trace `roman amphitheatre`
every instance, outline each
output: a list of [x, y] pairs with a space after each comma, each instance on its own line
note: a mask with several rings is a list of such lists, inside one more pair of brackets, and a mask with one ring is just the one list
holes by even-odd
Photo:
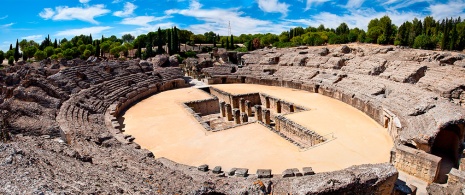
[[465, 177], [463, 162], [463, 146], [465, 130], [465, 54], [457, 52], [429, 51], [400, 47], [365, 44], [351, 44], [314, 47], [266, 48], [244, 53], [220, 49], [178, 62], [176, 57], [161, 55], [144, 60], [115, 61], [90, 57], [87, 61], [81, 60], [44, 61], [40, 67], [29, 64], [16, 65], [1, 71], [1, 92], [2, 123], [14, 139], [0, 144], [0, 162], [2, 193], [23, 193], [48, 192], [112, 194], [116, 193], [175, 194], [388, 194], [456, 194], [463, 192]]

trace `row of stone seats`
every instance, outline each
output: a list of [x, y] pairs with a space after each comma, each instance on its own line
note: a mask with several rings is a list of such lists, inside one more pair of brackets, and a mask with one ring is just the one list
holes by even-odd
[[[122, 105], [123, 103], [128, 105], [141, 98], [163, 89], [170, 89], [174, 87], [183, 87], [184, 85], [171, 84], [171, 81], [181, 77], [175, 68], [167, 70], [159, 70], [158, 73], [162, 73], [164, 78], [160, 78], [151, 72], [139, 73], [132, 74], [126, 73], [115, 78], [98, 84], [91, 85], [90, 87], [72, 95], [61, 107], [57, 119], [62, 130], [64, 139], [70, 144], [77, 134], [86, 135], [90, 136], [94, 135], [98, 132], [108, 131], [108, 127], [105, 121], [105, 115], [108, 108], [112, 105]], [[184, 83], [184, 79], [178, 81]], [[109, 132], [115, 132], [114, 130]]]

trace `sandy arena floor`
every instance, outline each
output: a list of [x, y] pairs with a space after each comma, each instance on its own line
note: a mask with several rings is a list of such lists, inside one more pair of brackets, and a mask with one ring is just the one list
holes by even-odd
[[301, 150], [259, 124], [253, 124], [215, 133], [208, 132], [181, 106], [182, 102], [209, 98], [208, 94], [194, 88], [189, 88], [167, 91], [153, 96], [142, 101], [129, 109], [124, 116], [126, 133], [134, 136], [137, 143], [153, 152], [157, 158], [164, 157], [179, 163], [195, 166], [207, 164], [212, 167], [220, 165], [224, 171], [234, 167], [243, 168], [249, 168], [249, 173], [255, 173], [256, 169], [263, 168], [272, 169], [274, 173], [279, 174], [287, 168], [300, 168], [310, 165], [316, 172], [333, 171], [361, 164], [388, 162], [393, 143], [386, 130], [362, 112], [344, 103], [322, 95], [292, 89], [258, 85], [230, 84], [228, 85], [214, 85], [214, 87], [233, 93], [263, 92], [306, 107], [312, 110], [289, 115], [287, 117], [315, 131], [321, 135], [333, 134], [336, 139], [306, 151]]

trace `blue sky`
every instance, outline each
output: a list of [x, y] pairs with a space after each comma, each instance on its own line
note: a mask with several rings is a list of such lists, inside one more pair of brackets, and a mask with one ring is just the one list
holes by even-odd
[[407, 1], [399, 0], [344, 0], [340, 1], [324, 0], [208, 0], [78, 0], [49, 0], [45, 1], [29, 0], [2, 0], [2, 12], [0, 12], [0, 49], [6, 51], [10, 43], [14, 43], [16, 39], [26, 39], [41, 42], [49, 33], [52, 39], [70, 38], [76, 35], [85, 34], [91, 34], [96, 37], [115, 35], [119, 37], [127, 33], [137, 35], [153, 31], [159, 27], [164, 28], [175, 26], [179, 28], [191, 30], [195, 33], [203, 33], [207, 31], [213, 31], [222, 35], [226, 35], [228, 31], [228, 22], [231, 22], [232, 33], [236, 35], [244, 33], [265, 33], [269, 32], [278, 34], [293, 27], [300, 26], [306, 27], [311, 26], [317, 27], [321, 24], [331, 28], [337, 27], [340, 23], [345, 22], [352, 28], [357, 27], [365, 29], [371, 19], [388, 15], [397, 26], [416, 17], [421, 19], [431, 14], [435, 19], [442, 19], [446, 17], [465, 17], [465, 0], [411, 0]]

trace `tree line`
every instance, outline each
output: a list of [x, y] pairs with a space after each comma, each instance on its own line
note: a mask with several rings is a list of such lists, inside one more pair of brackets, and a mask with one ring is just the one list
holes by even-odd
[[[160, 54], [167, 53], [171, 55], [180, 53], [182, 44], [193, 46], [200, 44], [210, 44], [207, 48], [211, 49], [218, 46], [229, 50], [248, 51], [267, 46], [281, 47], [290, 47], [303, 45], [314, 46], [329, 44], [343, 44], [352, 42], [371, 43], [386, 45], [396, 45], [422, 49], [456, 50], [461, 51], [465, 48], [465, 23], [460, 17], [437, 20], [430, 16], [425, 17], [423, 21], [415, 18], [411, 21], [407, 21], [398, 27], [394, 25], [388, 15], [370, 21], [367, 27], [367, 31], [357, 28], [350, 29], [346, 23], [342, 23], [335, 29], [326, 27], [322, 24], [317, 27], [310, 26], [305, 28], [301, 27], [292, 28], [278, 35], [269, 33], [265, 34], [242, 34], [238, 36], [222, 36], [212, 31], [201, 34], [195, 34], [190, 31], [179, 29], [175, 27], [162, 29], [135, 37], [130, 34], [126, 34], [119, 38], [114, 35], [93, 40], [92, 35], [82, 35], [76, 36], [69, 40], [65, 38], [60, 40], [54, 39], [53, 42], [49, 35], [39, 44], [32, 40], [17, 40], [14, 48], [12, 44], [7, 52], [0, 51], [0, 63], [6, 58], [10, 65], [21, 58], [26, 61], [32, 58], [38, 61], [48, 58], [59, 59], [87, 58], [91, 56], [120, 58], [121, 57], [129, 57], [145, 59]], [[237, 46], [242, 43], [244, 47]]]

